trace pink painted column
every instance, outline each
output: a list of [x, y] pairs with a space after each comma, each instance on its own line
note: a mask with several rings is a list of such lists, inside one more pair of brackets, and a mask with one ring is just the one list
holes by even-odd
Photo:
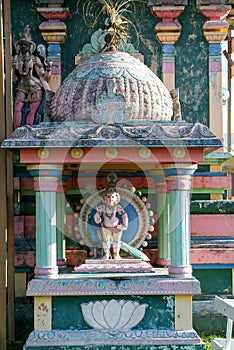
[[184, 10], [185, 6], [153, 6], [152, 11], [155, 16], [162, 20], [155, 26], [156, 36], [158, 40], [162, 45], [162, 80], [167, 87], [169, 91], [175, 89], [175, 55], [174, 48], [175, 44], [179, 38], [181, 33], [181, 26], [177, 19]]
[[217, 136], [221, 138], [223, 137], [222, 112], [222, 49], [221, 44], [225, 39], [227, 35], [229, 26], [226, 20], [226, 18], [231, 8], [230, 6], [218, 5], [209, 5], [205, 6], [199, 6], [198, 8], [201, 14], [206, 17], [206, 21], [203, 26], [203, 32], [205, 37], [209, 44], [209, 126], [212, 132]]
[[40, 164], [28, 165], [27, 169], [33, 177], [34, 183], [34, 189], [36, 193], [36, 257], [35, 276], [42, 278], [52, 278], [58, 275], [57, 256], [56, 229], [56, 194], [58, 186], [58, 178], [62, 170], [62, 166], [54, 164], [48, 164], [44, 165]]
[[197, 167], [196, 165], [182, 164], [161, 164], [166, 177], [168, 196], [169, 212], [169, 216], [168, 220], [169, 224], [169, 231], [171, 246], [171, 264], [169, 267], [169, 277], [176, 277], [180, 278], [192, 276], [192, 268], [190, 262], [190, 195], [192, 183], [191, 178]]

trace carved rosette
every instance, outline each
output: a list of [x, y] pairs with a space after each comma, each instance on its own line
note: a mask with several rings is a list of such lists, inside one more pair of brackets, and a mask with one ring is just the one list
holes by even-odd
[[199, 11], [202, 15], [206, 17], [207, 19], [203, 26], [203, 32], [205, 37], [209, 44], [210, 43], [215, 43], [224, 41], [227, 35], [229, 26], [228, 21], [227, 23], [226, 18], [229, 13], [231, 8], [230, 6], [216, 5], [212, 6], [210, 5], [208, 6], [200, 6]]
[[181, 26], [177, 19], [181, 13], [182, 12], [183, 12], [185, 7], [183, 6], [166, 6], [168, 7], [162, 6], [153, 6], [152, 9], [153, 14], [157, 17], [161, 19], [161, 22], [160, 22], [155, 26], [156, 36], [160, 43], [165, 44], [175, 44], [179, 38], [180, 36], [182, 27]]

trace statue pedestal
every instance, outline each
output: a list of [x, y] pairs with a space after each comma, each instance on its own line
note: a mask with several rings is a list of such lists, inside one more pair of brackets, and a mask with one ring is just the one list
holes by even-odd
[[116, 260], [112, 259], [104, 260], [93, 260], [89, 259], [84, 262], [86, 263], [74, 268], [74, 271], [80, 273], [114, 273], [119, 272], [129, 273], [142, 272], [140, 273], [149, 272], [154, 272], [152, 265], [148, 262], [137, 259], [126, 259]]
[[[125, 272], [105, 272], [87, 273], [83, 271], [60, 275], [54, 279], [34, 279], [28, 283], [27, 296], [34, 296], [35, 329], [29, 336], [25, 345], [24, 350], [94, 350], [98, 349], [109, 350], [145, 350], [186, 349], [205, 349], [205, 345], [192, 328], [192, 294], [200, 294], [200, 283], [194, 278], [168, 278], [167, 269], [154, 269], [149, 272]], [[95, 264], [98, 272], [106, 262], [91, 263], [92, 269]], [[118, 260], [117, 266], [127, 263]], [[107, 264], [116, 265], [115, 261]]]

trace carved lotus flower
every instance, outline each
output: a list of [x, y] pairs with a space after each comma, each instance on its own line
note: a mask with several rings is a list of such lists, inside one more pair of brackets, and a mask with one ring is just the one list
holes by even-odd
[[88, 325], [95, 329], [102, 330], [128, 330], [132, 328], [138, 324], [144, 317], [147, 304], [140, 304], [137, 302], [121, 300], [115, 300], [113, 299], [109, 301], [104, 300], [102, 301], [90, 302], [87, 304], [82, 304], [81, 307], [83, 316]]

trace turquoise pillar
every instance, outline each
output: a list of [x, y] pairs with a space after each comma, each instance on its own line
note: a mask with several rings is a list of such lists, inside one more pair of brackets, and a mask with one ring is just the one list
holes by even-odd
[[164, 164], [162, 166], [164, 170], [166, 178], [168, 195], [169, 214], [168, 221], [168, 228], [170, 237], [171, 249], [171, 264], [169, 267], [169, 277], [192, 277], [192, 268], [190, 262], [190, 205], [191, 181], [191, 177], [196, 169], [197, 165], [181, 164]]
[[62, 168], [60, 165], [29, 165], [27, 168], [33, 177], [34, 181], [34, 189], [36, 193], [36, 256], [35, 277], [41, 277], [52, 278], [58, 274], [57, 257], [56, 226], [56, 193], [58, 185], [58, 177], [61, 172]]
[[[57, 224], [56, 232], [57, 240], [57, 263], [59, 267], [66, 267], [66, 255], [65, 257], [66, 242], [64, 234], [64, 230], [65, 210], [65, 199], [63, 190], [56, 193], [56, 206], [57, 212], [56, 210]], [[59, 185], [60, 190], [64, 186], [60, 185]]]
[[57, 247], [57, 264], [59, 268], [62, 268], [67, 266], [66, 261], [66, 240], [64, 231], [65, 225], [65, 202], [66, 184], [68, 179], [70, 175], [70, 172], [64, 172], [59, 180], [56, 197], [56, 225]]
[[158, 247], [157, 265], [162, 266], [170, 266], [170, 237], [168, 233], [168, 210], [167, 191], [166, 182], [164, 174], [162, 170], [158, 170], [151, 173], [155, 181], [156, 197], [156, 203], [157, 225], [157, 232], [158, 240], [157, 249]]

